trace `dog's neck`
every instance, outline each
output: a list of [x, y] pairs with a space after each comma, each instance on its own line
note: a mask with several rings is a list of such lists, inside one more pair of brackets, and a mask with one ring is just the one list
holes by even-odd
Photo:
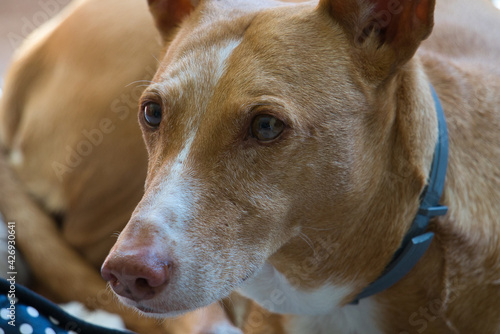
[[436, 92], [431, 85], [432, 94], [434, 99], [439, 131], [438, 138], [435, 149], [431, 168], [428, 179], [428, 183], [420, 195], [421, 201], [418, 211], [409, 230], [403, 240], [402, 244], [395, 254], [393, 258], [379, 278], [364, 289], [356, 298], [353, 304], [357, 304], [359, 300], [379, 293], [389, 288], [403, 278], [417, 263], [429, 248], [434, 236], [433, 232], [428, 231], [429, 220], [434, 217], [446, 215], [448, 208], [439, 204], [443, 193], [448, 161], [448, 138], [446, 120], [442, 106]]

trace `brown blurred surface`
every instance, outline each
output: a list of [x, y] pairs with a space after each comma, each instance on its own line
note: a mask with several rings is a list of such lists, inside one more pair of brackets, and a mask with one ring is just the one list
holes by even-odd
[[[39, 26], [57, 13], [68, 4], [71, 0], [0, 0], [0, 78], [3, 78], [13, 53], [20, 43], [34, 28]], [[0, 80], [0, 88], [2, 83]]]

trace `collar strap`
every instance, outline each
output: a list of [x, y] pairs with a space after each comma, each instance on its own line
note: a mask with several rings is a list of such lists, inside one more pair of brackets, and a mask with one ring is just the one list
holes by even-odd
[[393, 258], [380, 277], [365, 288], [355, 299], [351, 304], [357, 304], [359, 300], [376, 294], [389, 288], [403, 278], [417, 263], [427, 250], [435, 234], [427, 231], [429, 220], [433, 217], [445, 215], [448, 208], [439, 204], [440, 199], [443, 191], [448, 161], [448, 136], [446, 122], [444, 113], [438, 97], [434, 89], [431, 84], [431, 89], [435, 105], [438, 121], [439, 134], [434, 154], [428, 182], [421, 195], [420, 206], [410, 229], [404, 238], [400, 247], [396, 252]]

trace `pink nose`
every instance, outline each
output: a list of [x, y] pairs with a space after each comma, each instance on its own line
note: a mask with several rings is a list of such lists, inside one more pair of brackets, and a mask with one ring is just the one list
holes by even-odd
[[122, 252], [118, 250], [112, 251], [108, 256], [101, 269], [101, 274], [104, 279], [109, 282], [112, 288], [117, 294], [135, 301], [142, 301], [151, 299], [160, 293], [165, 288], [169, 281], [172, 273], [173, 265], [171, 259], [165, 259], [161, 260], [161, 257], [154, 256], [147, 250], [141, 249]]

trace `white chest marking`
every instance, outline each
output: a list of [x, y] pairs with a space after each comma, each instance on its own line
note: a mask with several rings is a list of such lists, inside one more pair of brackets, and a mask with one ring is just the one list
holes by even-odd
[[382, 333], [377, 327], [376, 321], [377, 315], [375, 302], [370, 298], [364, 299], [357, 305], [340, 306], [341, 301], [352, 291], [350, 287], [342, 286], [326, 285], [315, 290], [309, 291], [298, 290], [291, 285], [284, 276], [280, 273], [270, 264], [265, 264], [261, 271], [254, 277], [248, 280], [239, 290], [241, 294], [255, 301], [265, 308], [276, 313], [293, 314], [290, 320], [288, 331], [295, 334], [317, 334], [328, 333], [351, 334], [377, 334]]
[[282, 313], [304, 315], [316, 315], [327, 314], [336, 309], [342, 300], [351, 292], [351, 288], [330, 285], [326, 285], [316, 290], [310, 291], [302, 291], [297, 289], [290, 284], [284, 275], [279, 272], [271, 265], [266, 263], [259, 273], [254, 277], [249, 279], [240, 290], [240, 293], [254, 300], [265, 308], [273, 312]]
[[330, 314], [318, 316], [307, 316], [303, 317], [299, 316], [291, 318], [288, 324], [287, 332], [291, 334], [357, 334], [384, 334], [378, 325], [379, 314], [378, 313], [378, 306], [372, 297], [360, 301], [358, 305], [349, 305], [336, 309]]

